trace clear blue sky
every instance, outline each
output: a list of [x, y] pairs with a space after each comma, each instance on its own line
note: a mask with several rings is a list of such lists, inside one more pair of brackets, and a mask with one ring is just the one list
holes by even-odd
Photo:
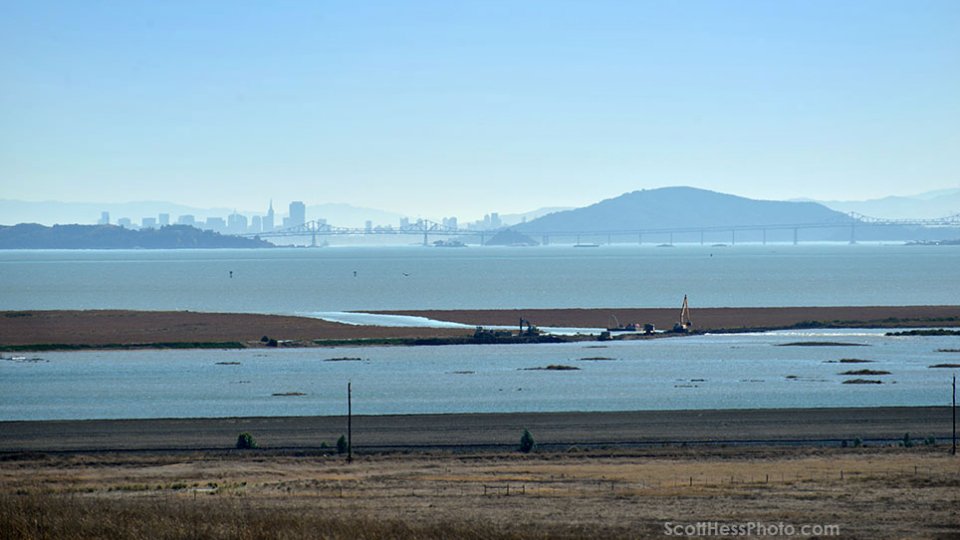
[[260, 210], [268, 201], [345, 202], [429, 217], [522, 211], [542, 206], [578, 206], [638, 189], [685, 184], [758, 198], [862, 199], [960, 186], [960, 1], [805, 0], [653, 1], [604, 0], [498, 1], [83, 1], [5, 0], [0, 9], [0, 199], [124, 202], [149, 199]]

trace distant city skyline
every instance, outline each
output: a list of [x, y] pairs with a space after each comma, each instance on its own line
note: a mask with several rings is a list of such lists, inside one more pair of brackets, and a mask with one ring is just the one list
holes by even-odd
[[0, 199], [94, 202], [159, 200], [261, 212], [264, 199], [343, 202], [415, 216], [455, 216], [474, 221], [491, 212], [519, 213], [543, 206], [578, 207], [634, 190], [684, 185], [760, 199], [859, 200], [960, 187], [960, 2], [949, 0], [874, 0], [782, 2], [647, 1], [547, 2], [470, 1], [271, 3], [186, 2], [91, 4], [58, 0], [8, 3], [0, 20], [0, 58], [5, 80], [0, 87]]
[[[201, 215], [190, 213], [181, 213], [172, 220], [170, 211], [135, 217], [122, 213], [114, 215], [108, 210], [101, 210], [95, 223], [99, 225], [114, 225], [134, 229], [153, 229], [173, 224], [184, 225], [227, 234], [256, 234], [294, 228], [313, 222], [322, 225], [359, 229], [356, 223], [331, 223], [323, 212], [317, 212], [314, 206], [314, 215], [308, 215], [307, 205], [302, 201], [290, 201], [286, 215], [276, 213], [272, 198], [265, 212], [239, 211], [235, 209], [227, 215], [214, 215], [216, 211], [207, 210]], [[481, 219], [470, 222], [462, 221], [456, 216], [445, 216], [436, 220], [395, 215], [393, 222], [376, 221], [364, 218], [362, 227], [367, 230], [420, 229], [424, 223], [439, 225], [446, 229], [469, 230], [492, 230], [526, 221], [526, 215], [520, 216], [509, 222], [504, 222], [498, 212], [490, 212]], [[357, 208], [360, 212], [374, 210]], [[55, 220], [50, 224], [62, 223]], [[162, 206], [163, 202], [154, 202]]]
[[[536, 207], [523, 212], [505, 213], [493, 210], [475, 218], [456, 215], [444, 207], [435, 208], [430, 215], [417, 215], [340, 203], [308, 204], [300, 200], [279, 206], [286, 211], [275, 212], [273, 199], [268, 199], [266, 210], [189, 206], [167, 201], [73, 203], [58, 201], [31, 202], [0, 198], [0, 225], [12, 225], [17, 223], [70, 224], [118, 224], [128, 227], [150, 227], [170, 224], [191, 225], [221, 232], [244, 230], [248, 232], [270, 231], [290, 227], [296, 222], [321, 220], [333, 226], [358, 228], [365, 227], [401, 226], [424, 219], [452, 228], [493, 229], [501, 225], [509, 226], [550, 213], [580, 207]], [[834, 210], [864, 214], [870, 217], [900, 219], [932, 219], [960, 214], [960, 188], [955, 188], [859, 201], [816, 201], [807, 197], [795, 200], [818, 202]], [[589, 206], [604, 200], [598, 199], [582, 206]]]

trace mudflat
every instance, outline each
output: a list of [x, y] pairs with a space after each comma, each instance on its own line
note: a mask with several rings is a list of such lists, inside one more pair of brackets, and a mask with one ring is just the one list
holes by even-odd
[[[315, 340], [405, 339], [454, 337], [472, 334], [472, 330], [348, 325], [304, 317], [255, 314], [109, 310], [77, 311], [31, 311], [0, 311], [0, 346], [20, 346], [40, 344], [60, 344], [94, 346], [113, 344], [129, 345], [159, 343], [212, 343], [235, 342], [257, 347], [262, 337], [308, 343]], [[879, 307], [702, 308], [693, 310], [694, 331], [739, 331], [751, 329], [772, 329], [805, 326], [866, 327], [960, 327], [960, 306], [888, 306]], [[679, 316], [679, 309], [651, 308], [636, 309], [608, 308], [586, 309], [426, 310], [388, 311], [378, 313], [418, 316], [470, 325], [515, 325], [523, 318], [538, 326], [606, 328], [615, 323], [653, 323], [659, 328], [671, 328]]]
[[86, 345], [170, 343], [213, 343], [236, 342], [251, 346], [261, 345], [260, 339], [265, 336], [277, 340], [308, 341], [318, 339], [355, 339], [441, 337], [463, 335], [463, 330], [420, 328], [394, 328], [340, 324], [307, 317], [256, 314], [114, 310], [68, 311], [12, 311], [0, 312], [0, 345], [66, 344], [75, 345]]

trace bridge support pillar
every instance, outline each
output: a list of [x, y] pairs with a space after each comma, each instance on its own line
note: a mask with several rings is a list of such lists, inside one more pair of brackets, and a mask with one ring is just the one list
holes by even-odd
[[638, 233], [638, 245], [643, 245], [643, 235], [642, 233]]
[[798, 228], [794, 228], [793, 231], [793, 244], [796, 245], [798, 244]]
[[764, 229], [762, 231], [762, 244], [765, 245], [767, 244], [767, 231], [768, 230]]

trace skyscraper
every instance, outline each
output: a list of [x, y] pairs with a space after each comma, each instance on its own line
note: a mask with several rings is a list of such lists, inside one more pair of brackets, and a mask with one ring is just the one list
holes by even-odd
[[292, 201], [289, 206], [289, 214], [290, 226], [298, 226], [306, 223], [305, 206], [302, 201]]
[[274, 211], [272, 205], [272, 200], [271, 198], [269, 208], [266, 215], [262, 221], [262, 229], [265, 233], [273, 230], [275, 225], [275, 216]]
[[228, 216], [227, 223], [227, 232], [233, 234], [242, 234], [247, 232], [248, 222], [247, 218], [235, 211], [234, 213]]

